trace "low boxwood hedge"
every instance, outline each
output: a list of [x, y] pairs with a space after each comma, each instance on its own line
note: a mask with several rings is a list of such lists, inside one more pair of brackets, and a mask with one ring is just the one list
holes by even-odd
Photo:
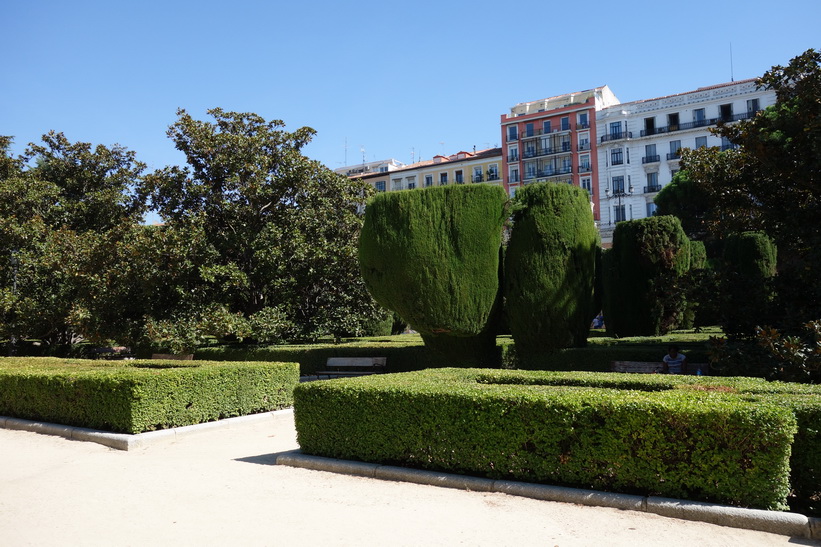
[[324, 456], [409, 466], [497, 478], [512, 479], [648, 495], [658, 495], [772, 509], [786, 509], [792, 481], [795, 492], [818, 492], [818, 435], [811, 430], [819, 423], [821, 392], [817, 387], [765, 382], [746, 378], [707, 378], [655, 375], [568, 373], [465, 369], [437, 369], [417, 372], [301, 384], [295, 389], [295, 417], [299, 444], [304, 452]]
[[230, 417], [284, 408], [292, 405], [294, 388], [299, 380], [297, 363], [257, 362], [232, 363], [197, 361], [101, 361], [48, 358], [0, 358], [0, 415], [85, 427], [115, 432], [133, 433], [194, 424]]

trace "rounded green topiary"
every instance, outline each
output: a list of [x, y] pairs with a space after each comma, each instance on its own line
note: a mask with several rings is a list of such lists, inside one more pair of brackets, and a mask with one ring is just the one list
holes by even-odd
[[605, 264], [605, 321], [608, 334], [618, 336], [660, 335], [676, 328], [686, 308], [685, 292], [678, 281], [690, 268], [690, 242], [676, 217], [664, 215], [617, 223], [614, 233], [612, 250], [607, 254]]
[[426, 345], [460, 362], [474, 362], [495, 349], [495, 319], [499, 305], [499, 260], [503, 226], [506, 219], [507, 195], [502, 187], [488, 185], [439, 187], [378, 194], [368, 204], [360, 240], [359, 255], [362, 274], [369, 291], [377, 302], [398, 314], [423, 336]]
[[567, 184], [543, 183], [525, 187], [518, 192], [516, 198], [520, 206], [514, 217], [514, 226], [506, 254], [505, 269], [505, 294], [511, 333], [515, 341], [517, 354], [522, 358], [559, 348], [576, 347], [585, 345], [593, 315], [593, 304], [596, 252], [598, 237], [587, 191]]
[[762, 232], [746, 232], [738, 234], [731, 234], [725, 241], [721, 272], [721, 283], [723, 296], [722, 309], [722, 327], [727, 335], [740, 336], [752, 336], [758, 326], [770, 323], [769, 309], [772, 298], [772, 289], [768, 281], [776, 275], [777, 255], [776, 247], [771, 238]]

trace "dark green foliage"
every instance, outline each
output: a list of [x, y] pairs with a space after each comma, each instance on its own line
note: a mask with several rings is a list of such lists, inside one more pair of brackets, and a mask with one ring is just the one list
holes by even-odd
[[360, 240], [359, 257], [363, 277], [370, 293], [382, 306], [397, 313], [422, 335], [428, 346], [459, 361], [478, 362], [494, 345], [496, 316], [499, 310], [499, 258], [502, 230], [506, 217], [506, 194], [500, 186], [470, 185], [431, 188], [404, 192], [390, 192], [377, 195], [368, 204]]
[[608, 334], [620, 336], [655, 335], [666, 333], [679, 326], [686, 308], [685, 291], [681, 284], [681, 278], [690, 268], [689, 241], [676, 217], [667, 215], [651, 217], [618, 223], [614, 232], [612, 249], [607, 253], [603, 267], [605, 271], [605, 320]]
[[727, 238], [725, 242], [721, 275], [722, 303], [722, 327], [728, 336], [747, 337], [754, 335], [756, 327], [770, 323], [769, 318], [769, 311], [772, 294], [770, 283], [776, 272], [776, 248], [772, 241], [766, 234], [759, 232], [747, 232], [740, 234], [734, 234]]
[[707, 268], [707, 254], [706, 247], [703, 241], [691, 240], [690, 244], [691, 264], [691, 270], [697, 270]]
[[293, 389], [299, 380], [297, 363], [260, 362], [223, 363], [168, 361], [107, 361], [63, 360], [51, 358], [11, 358], [0, 361], [0, 415], [127, 433], [134, 433], [201, 423], [229, 417], [285, 408], [291, 405]]
[[811, 49], [790, 60], [788, 66], [774, 66], [757, 81], [758, 86], [775, 92], [777, 102], [750, 119], [719, 126], [717, 133], [740, 147], [724, 151], [712, 147], [683, 152], [681, 166], [706, 196], [709, 207], [705, 219], [710, 231], [716, 235], [763, 229], [775, 241], [779, 254], [778, 297], [774, 302], [776, 326], [792, 329], [821, 316], [821, 285], [817, 282], [821, 265], [821, 233], [818, 229], [818, 220], [821, 216], [821, 100], [821, 50]]
[[564, 184], [545, 183], [528, 186], [518, 192], [516, 198], [519, 204], [514, 217], [514, 226], [505, 259], [505, 296], [511, 333], [515, 341], [518, 354], [523, 357], [555, 349], [585, 345], [592, 317], [596, 251], [598, 238], [587, 192], [581, 188]]
[[703, 237], [706, 233], [704, 218], [709, 207], [708, 198], [704, 191], [689, 178], [686, 171], [678, 171], [673, 177], [671, 183], [665, 185], [655, 197], [654, 202], [657, 206], [657, 216], [672, 215], [679, 219], [685, 232], [690, 238]]
[[[302, 385], [295, 389], [295, 417], [299, 444], [304, 452], [323, 456], [409, 466], [490, 477], [650, 495], [658, 495], [783, 510], [790, 490], [790, 452], [796, 430], [796, 412], [777, 403], [784, 397], [794, 397], [794, 404], [807, 408], [799, 398], [819, 398], [820, 393], [746, 380], [703, 379], [647, 375], [606, 375], [443, 369]], [[745, 393], [759, 393], [757, 402], [749, 402]]]

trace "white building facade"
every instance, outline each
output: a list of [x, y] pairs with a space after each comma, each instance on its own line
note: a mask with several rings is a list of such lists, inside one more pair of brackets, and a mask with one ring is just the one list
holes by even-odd
[[624, 220], [640, 219], [654, 214], [655, 208], [653, 201], [659, 190], [671, 181], [674, 174], [678, 171], [682, 148], [717, 147], [727, 148], [732, 145], [709, 132], [719, 121], [732, 122], [753, 117], [755, 113], [775, 103], [775, 92], [757, 88], [753, 79], [707, 87], [676, 95], [613, 105], [596, 112], [600, 213], [600, 229], [603, 246], [610, 246], [615, 223]]

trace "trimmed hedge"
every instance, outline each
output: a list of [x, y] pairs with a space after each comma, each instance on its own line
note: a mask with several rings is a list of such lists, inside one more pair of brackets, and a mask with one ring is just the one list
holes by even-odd
[[124, 433], [135, 433], [194, 424], [292, 406], [294, 386], [299, 382], [298, 364], [261, 362], [232, 363], [135, 360], [131, 361], [100, 361], [47, 358], [0, 358], [0, 415]]
[[[818, 495], [819, 460], [817, 423], [821, 423], [821, 390], [815, 386], [772, 383], [746, 378], [704, 378], [658, 375], [605, 374], [438, 369], [418, 372], [302, 384], [295, 389], [295, 415], [299, 444], [304, 452], [317, 455], [431, 469], [505, 479], [522, 480], [647, 495], [657, 495], [771, 509], [785, 509], [792, 482], [796, 493]], [[793, 471], [790, 476], [791, 448]]]
[[768, 281], [776, 275], [777, 251], [772, 239], [762, 232], [746, 232], [738, 234], [731, 234], [725, 241], [721, 274], [722, 280], [721, 290], [724, 296], [722, 315], [722, 325], [726, 334], [739, 336], [751, 336], [755, 334], [756, 327], [772, 323], [769, 311], [772, 291]]
[[583, 346], [586, 342], [592, 318], [596, 257], [598, 238], [587, 191], [568, 184], [543, 183], [528, 186], [517, 192], [516, 199], [522, 206], [514, 215], [514, 226], [505, 259], [505, 296], [510, 329], [520, 356], [541, 353], [559, 348]]
[[605, 306], [605, 322], [608, 335], [621, 336], [656, 335], [663, 334], [677, 327], [686, 309], [686, 298], [678, 280], [690, 269], [690, 255], [689, 240], [685, 234], [678, 219], [672, 216], [656, 216], [617, 223], [614, 233], [612, 249], [604, 256]]
[[429, 347], [457, 361], [480, 363], [492, 347], [501, 304], [499, 278], [502, 229], [507, 217], [507, 195], [502, 187], [488, 185], [439, 187], [378, 194], [369, 201], [359, 242], [359, 257], [363, 278], [370, 293], [379, 304], [402, 317], [421, 335]]

